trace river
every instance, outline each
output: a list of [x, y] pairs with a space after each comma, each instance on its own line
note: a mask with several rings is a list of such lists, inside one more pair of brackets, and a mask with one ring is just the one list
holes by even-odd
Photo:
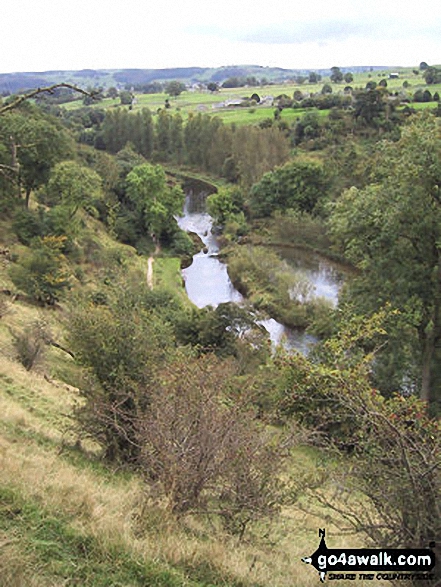
[[[192, 264], [182, 271], [188, 297], [196, 306], [200, 308], [210, 305], [215, 307], [221, 303], [231, 302], [240, 303], [243, 299], [242, 295], [235, 289], [229, 278], [226, 265], [218, 259], [219, 245], [216, 235], [212, 234], [212, 218], [204, 211], [202, 198], [198, 201], [187, 195], [182, 218], [177, 218], [180, 229], [198, 234], [206, 247], [194, 256]], [[337, 270], [330, 264], [317, 256], [298, 252], [287, 248], [276, 251], [292, 266], [293, 270], [302, 272], [313, 286], [313, 295], [324, 297], [336, 305], [342, 279]], [[290, 329], [270, 317], [259, 322], [267, 331], [272, 342], [275, 347], [281, 344], [288, 350], [296, 350], [306, 354], [317, 341], [315, 337], [300, 330]]]

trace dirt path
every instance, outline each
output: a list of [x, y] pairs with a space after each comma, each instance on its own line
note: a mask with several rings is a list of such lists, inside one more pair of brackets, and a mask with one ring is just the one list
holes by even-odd
[[148, 258], [147, 275], [147, 284], [150, 290], [154, 289], [153, 288], [153, 267], [154, 259], [152, 256]]
[[148, 258], [147, 273], [146, 277], [148, 286], [152, 291], [153, 287], [153, 264], [155, 259], [154, 258], [160, 251], [160, 246], [156, 245], [154, 254]]

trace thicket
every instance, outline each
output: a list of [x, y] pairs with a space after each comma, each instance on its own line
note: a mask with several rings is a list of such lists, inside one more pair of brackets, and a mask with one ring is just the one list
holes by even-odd
[[[390, 309], [385, 308], [370, 317], [351, 316], [336, 336], [323, 343], [314, 361], [298, 355], [284, 356], [277, 359], [267, 380], [276, 391], [280, 414], [287, 419], [294, 417], [315, 431], [314, 441], [345, 466], [338, 465], [332, 475], [334, 483], [347, 495], [346, 500], [337, 503], [329, 497], [321, 486], [326, 481], [324, 477], [308, 487], [309, 505], [318, 515], [321, 507], [325, 506], [330, 515], [342, 515], [351, 527], [366, 534], [377, 547], [412, 548], [427, 548], [430, 543], [437, 541], [441, 530], [441, 468], [440, 464], [441, 438], [440, 422], [428, 417], [425, 403], [412, 396], [394, 395], [386, 400], [372, 385], [370, 379], [376, 353], [388, 336], [384, 326]], [[439, 565], [435, 570], [436, 582], [441, 576]]]

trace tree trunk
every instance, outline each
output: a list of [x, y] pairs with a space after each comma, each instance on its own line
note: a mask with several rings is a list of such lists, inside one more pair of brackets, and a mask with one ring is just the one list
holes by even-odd
[[31, 192], [31, 188], [26, 188], [26, 191], [25, 206], [27, 210], [29, 207], [29, 203]]

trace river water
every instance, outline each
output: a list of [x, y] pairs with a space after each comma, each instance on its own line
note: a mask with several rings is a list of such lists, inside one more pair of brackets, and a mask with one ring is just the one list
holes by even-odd
[[[187, 268], [183, 270], [183, 276], [188, 297], [196, 306], [200, 308], [210, 305], [215, 307], [221, 303], [231, 302], [240, 303], [243, 299], [242, 295], [235, 289], [228, 275], [227, 266], [218, 259], [219, 245], [217, 238], [211, 231], [212, 227], [212, 218], [202, 209], [201, 205], [195, 205], [191, 197], [187, 196], [182, 217], [177, 219], [181, 229], [198, 234], [205, 246], [205, 253], [203, 249], [193, 257], [193, 263]], [[277, 251], [293, 268], [297, 272], [301, 272], [312, 285], [312, 295], [323, 297], [336, 304], [338, 297], [338, 293], [342, 280], [341, 275], [327, 262], [314, 255], [306, 255], [293, 250], [284, 248]], [[274, 347], [282, 344], [286, 350], [296, 350], [306, 355], [313, 345], [317, 342], [316, 338], [300, 330], [290, 329], [271, 318], [258, 322], [267, 330]]]

